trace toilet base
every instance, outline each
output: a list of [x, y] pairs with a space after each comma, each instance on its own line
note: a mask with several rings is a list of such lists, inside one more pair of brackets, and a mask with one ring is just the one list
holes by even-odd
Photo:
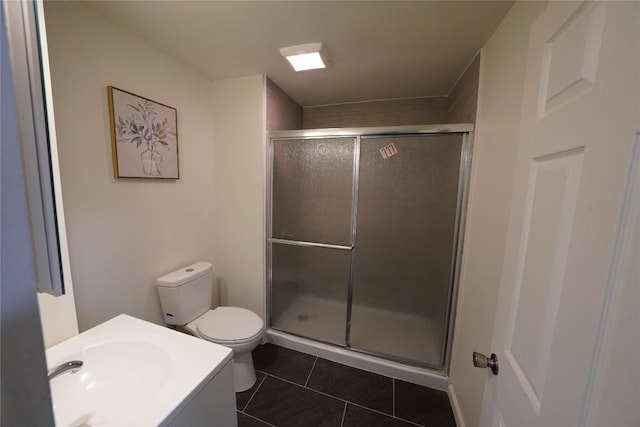
[[246, 315], [253, 316], [257, 318], [262, 326], [264, 325], [261, 319], [255, 314], [248, 310], [235, 307], [219, 307], [208, 312], [183, 326], [178, 326], [177, 329], [195, 336], [210, 342], [230, 348], [233, 352], [233, 361], [232, 366], [234, 389], [236, 393], [248, 390], [256, 383], [256, 376], [251, 351], [256, 348], [261, 341], [264, 334], [264, 327], [249, 339], [244, 341], [238, 340], [217, 340], [202, 335], [199, 330], [199, 322], [213, 311], [228, 309], [243, 310]]
[[254, 366], [251, 351], [240, 354], [234, 354], [232, 367], [234, 388], [236, 393], [245, 391], [251, 388], [256, 383], [256, 378]]

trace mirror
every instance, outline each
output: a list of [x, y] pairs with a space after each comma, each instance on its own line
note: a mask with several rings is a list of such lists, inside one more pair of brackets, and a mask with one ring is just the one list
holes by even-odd
[[38, 291], [58, 296], [64, 294], [64, 279], [60, 235], [64, 230], [57, 152], [54, 115], [53, 110], [43, 6], [42, 2], [24, 1], [17, 2], [3, 2], [7, 19], [7, 29], [10, 49], [16, 106], [19, 119], [20, 140], [23, 157], [27, 195]]

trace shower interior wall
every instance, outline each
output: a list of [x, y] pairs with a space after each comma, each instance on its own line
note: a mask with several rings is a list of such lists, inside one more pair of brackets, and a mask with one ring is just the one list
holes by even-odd
[[266, 79], [266, 128], [267, 132], [281, 130], [291, 130], [302, 129], [303, 123], [303, 108], [268, 77]]
[[[450, 91], [448, 95], [405, 99], [385, 100], [340, 104], [323, 106], [303, 106], [302, 129], [361, 127], [392, 126], [459, 123], [475, 123], [477, 106], [480, 63], [480, 52], [478, 52], [460, 76]], [[270, 130], [288, 130], [293, 128]]]

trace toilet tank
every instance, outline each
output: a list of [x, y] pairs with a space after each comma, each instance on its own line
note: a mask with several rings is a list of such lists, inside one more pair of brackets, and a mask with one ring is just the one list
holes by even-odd
[[212, 306], [212, 297], [214, 293], [214, 284], [215, 280], [211, 263], [201, 261], [182, 268], [158, 278], [156, 282], [159, 294], [164, 319], [167, 324], [176, 325], [185, 325], [208, 311]]

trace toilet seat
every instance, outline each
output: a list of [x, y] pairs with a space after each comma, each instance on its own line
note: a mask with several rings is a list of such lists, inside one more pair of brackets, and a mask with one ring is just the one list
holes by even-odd
[[199, 319], [197, 327], [198, 332], [205, 338], [213, 342], [221, 344], [238, 344], [248, 342], [262, 335], [264, 327], [264, 322], [260, 317], [251, 311], [240, 307], [219, 307], [206, 313]]

